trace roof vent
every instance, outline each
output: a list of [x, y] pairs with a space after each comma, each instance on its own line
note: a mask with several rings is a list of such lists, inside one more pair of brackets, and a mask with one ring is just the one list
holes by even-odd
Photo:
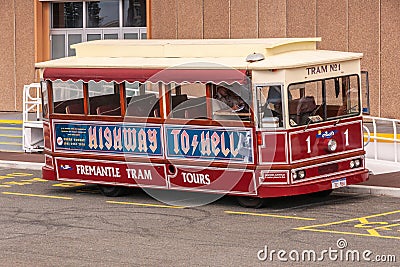
[[254, 54], [250, 54], [246, 57], [246, 61], [250, 63], [260, 61], [265, 59], [264, 55], [261, 53], [252, 53]]

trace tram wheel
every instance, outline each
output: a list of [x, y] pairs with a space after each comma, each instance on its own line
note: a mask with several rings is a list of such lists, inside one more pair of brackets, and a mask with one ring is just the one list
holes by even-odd
[[118, 186], [114, 186], [98, 185], [99, 188], [101, 192], [104, 196], [111, 197], [116, 197], [125, 195], [128, 193], [128, 189], [124, 187]]
[[329, 196], [333, 191], [333, 189], [328, 189], [330, 190], [327, 190], [311, 193], [312, 198], [313, 197], [320, 198], [324, 198]]
[[264, 206], [266, 202], [266, 199], [253, 197], [246, 197], [240, 196], [242, 197], [237, 197], [237, 200], [239, 204], [243, 207], [250, 208], [260, 208]]

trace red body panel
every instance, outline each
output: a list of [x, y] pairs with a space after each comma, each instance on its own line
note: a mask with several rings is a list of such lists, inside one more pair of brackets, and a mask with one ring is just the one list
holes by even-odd
[[[310, 193], [328, 190], [332, 189], [332, 180], [343, 178], [343, 176], [332, 176], [327, 179], [316, 180], [312, 182], [305, 183], [301, 183], [293, 185], [288, 186], [282, 185], [261, 185], [258, 189], [258, 196], [262, 198], [273, 197], [290, 196]], [[360, 183], [368, 179], [368, 170], [361, 170], [363, 171], [358, 171], [345, 176], [348, 185]]]
[[206, 167], [198, 167], [176, 166], [176, 173], [170, 176], [170, 188], [175, 189], [182, 189], [198, 191], [211, 192], [226, 193], [241, 194], [254, 195], [256, 191], [256, 186], [253, 177], [253, 172], [248, 170], [232, 169], [221, 169]]
[[[338, 123], [330, 122], [314, 125], [307, 128], [299, 127], [285, 131], [281, 130], [274, 132], [258, 132], [261, 143], [254, 150], [254, 164], [252, 160], [235, 163], [234, 167], [224, 163], [222, 158], [217, 162], [205, 159], [198, 160], [187, 158], [180, 155], [178, 159], [171, 160], [168, 156], [165, 136], [163, 136], [160, 145], [163, 149], [158, 158], [147, 158], [145, 162], [138, 158], [137, 162], [125, 162], [115, 159], [115, 155], [108, 153], [106, 158], [101, 150], [85, 156], [94, 158], [86, 159], [81, 157], [81, 152], [76, 150], [51, 152], [50, 145], [50, 137], [46, 143], [46, 164], [43, 168], [43, 178], [49, 180], [59, 180], [112, 185], [149, 187], [215, 193], [225, 193], [235, 195], [244, 195], [262, 197], [276, 197], [303, 194], [331, 189], [336, 185], [331, 180], [346, 178], [345, 185], [360, 183], [368, 179], [368, 172], [365, 168], [363, 156], [362, 124], [361, 117], [344, 120]], [[327, 142], [333, 139], [337, 142], [336, 151], [327, 151]], [[45, 124], [44, 131], [47, 136], [56, 136], [54, 129], [50, 129], [50, 124]], [[295, 179], [294, 173], [299, 170], [304, 170], [307, 176], [303, 179]], [[350, 160], [360, 160], [361, 166], [351, 169]], [[252, 144], [258, 143], [253, 140]]]
[[[316, 127], [311, 129], [303, 130], [303, 129], [292, 132], [289, 133], [289, 141], [291, 149], [291, 153], [290, 162], [294, 163], [310, 159], [319, 158], [356, 150], [361, 150], [363, 145], [362, 132], [362, 121], [353, 121], [334, 125], [330, 125], [323, 127]], [[332, 140], [333, 138], [337, 143], [337, 149], [333, 152], [327, 152], [327, 141]]]

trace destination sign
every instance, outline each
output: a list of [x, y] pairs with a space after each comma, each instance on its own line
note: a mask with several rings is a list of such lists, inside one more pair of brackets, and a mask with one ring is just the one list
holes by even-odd
[[67, 123], [60, 123], [56, 122], [54, 125], [55, 133], [55, 146], [56, 150], [83, 151], [88, 152], [125, 153], [134, 156], [163, 156], [161, 129], [161, 126], [153, 126], [138, 124], [101, 124], [79, 123], [75, 122]]
[[213, 128], [202, 128], [186, 126], [167, 126], [165, 127], [167, 147], [167, 156], [171, 158], [182, 158], [208, 160], [230, 161], [248, 163], [253, 163], [253, 152], [252, 143], [253, 141], [251, 129]]

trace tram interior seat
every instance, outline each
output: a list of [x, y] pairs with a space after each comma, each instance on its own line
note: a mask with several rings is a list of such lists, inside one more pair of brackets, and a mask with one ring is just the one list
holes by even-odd
[[346, 114], [346, 106], [344, 105], [340, 106], [339, 106], [336, 113], [336, 116], [342, 116]]
[[298, 99], [294, 99], [289, 102], [289, 117], [294, 120], [298, 124], [303, 124], [307, 123], [308, 118], [311, 114], [317, 107], [313, 96], [308, 96]]
[[[111, 108], [109, 109], [115, 109], [120, 106], [120, 95], [118, 94], [108, 94], [110, 95], [105, 95], [90, 97], [89, 102], [89, 114], [93, 115], [97, 115], [99, 114], [97, 109], [100, 107], [107, 106]], [[105, 112], [105, 108], [100, 108], [103, 109]]]
[[[83, 99], [81, 98], [79, 99], [73, 99], [65, 100], [57, 102], [54, 103], [54, 109], [53, 107], [54, 113], [63, 114], [77, 114], [82, 113], [83, 115]], [[68, 108], [72, 112], [74, 112], [74, 110], [78, 110], [74, 113], [67, 113], [67, 106], [72, 106]], [[80, 106], [81, 106], [81, 108], [77, 107]]]
[[182, 102], [181, 103], [181, 104], [174, 109], [172, 111], [172, 117], [175, 118], [197, 119], [203, 118], [207, 118], [207, 114], [206, 97], [204, 96], [205, 97], [191, 98], [186, 101]]
[[103, 115], [116, 116], [120, 116], [121, 114], [121, 108], [122, 107], [118, 106], [104, 105], [106, 106], [101, 106], [97, 107], [96, 111], [97, 115]]
[[83, 102], [82, 104], [78, 103], [73, 103], [68, 105], [65, 108], [65, 114], [84, 114]]
[[173, 95], [171, 98], [171, 107], [172, 111], [174, 109], [183, 102], [187, 101], [188, 99], [188, 98], [187, 94], [182, 94], [180, 95]]
[[133, 96], [132, 98], [128, 98], [127, 101], [128, 106], [127, 108], [126, 115], [130, 116], [151, 117], [158, 117], [159, 115], [159, 100], [155, 94], [144, 94], [146, 95]]

